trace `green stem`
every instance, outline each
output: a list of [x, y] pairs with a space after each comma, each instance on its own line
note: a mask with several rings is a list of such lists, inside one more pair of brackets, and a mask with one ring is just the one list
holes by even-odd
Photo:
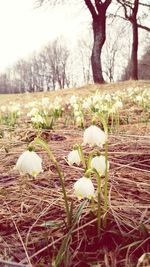
[[34, 143], [37, 144], [41, 145], [48, 154], [50, 158], [55, 166], [60, 179], [60, 181], [64, 197], [66, 211], [67, 219], [68, 226], [70, 226], [70, 217], [69, 206], [67, 198], [67, 196], [64, 183], [64, 178], [62, 174], [59, 166], [58, 163], [49, 147], [44, 141], [39, 138], [35, 138]]
[[[105, 162], [106, 168], [105, 172], [104, 185], [104, 227], [108, 226], [107, 225], [107, 217], [108, 201], [108, 140], [106, 140], [105, 147]], [[105, 133], [108, 139], [108, 118], [104, 118], [104, 116], [101, 116], [102, 121]]]
[[117, 110], [116, 118], [116, 122], [117, 128], [116, 126], [118, 132], [119, 129], [120, 123], [120, 121], [119, 110], [118, 112]]
[[98, 210], [97, 214], [98, 224], [98, 234], [100, 234], [101, 220], [101, 177], [98, 173], [97, 176], [98, 190], [97, 188], [98, 196]]
[[89, 154], [87, 162], [87, 169], [88, 171], [91, 167], [91, 161], [95, 152], [93, 151], [90, 153]]
[[86, 171], [86, 163], [83, 152], [82, 147], [79, 145], [77, 145], [79, 155], [83, 165], [83, 167]]
[[106, 228], [107, 222], [107, 217], [108, 201], [108, 141], [106, 141], [105, 146], [105, 160], [106, 168], [105, 172], [104, 185], [104, 211], [105, 215], [104, 220], [104, 225]]
[[114, 116], [112, 111], [111, 116], [111, 133], [113, 133], [114, 123]]
[[91, 170], [96, 174], [97, 178], [97, 191], [98, 203], [97, 218], [97, 225], [98, 235], [100, 234], [101, 222], [101, 176], [99, 172], [98, 172], [95, 168]]

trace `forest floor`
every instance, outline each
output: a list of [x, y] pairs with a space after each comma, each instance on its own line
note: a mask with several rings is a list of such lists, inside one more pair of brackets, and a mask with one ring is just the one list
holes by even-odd
[[[97, 233], [97, 198], [94, 203], [86, 202], [80, 218], [74, 228], [66, 246], [63, 259], [58, 266], [77, 267], [131, 267], [150, 266], [150, 263], [138, 263], [139, 257], [145, 253], [150, 253], [150, 115], [149, 111], [142, 112], [140, 108], [134, 107], [127, 103], [121, 114], [127, 113], [130, 119], [128, 123], [120, 123], [118, 129], [109, 133], [108, 142], [109, 142], [108, 155], [110, 166], [109, 170], [107, 226], [103, 226], [99, 235]], [[29, 176], [22, 176], [14, 169], [17, 159], [26, 148], [28, 143], [34, 140], [38, 131], [22, 116], [13, 127], [0, 123], [0, 131], [1, 135], [0, 142], [0, 257], [0, 266], [20, 266], [51, 267], [55, 266], [55, 260], [61, 245], [69, 230], [67, 230], [63, 195], [55, 166], [50, 160], [46, 152], [38, 147], [36, 151], [43, 159], [43, 172], [34, 179]], [[73, 215], [82, 203], [74, 196], [73, 183], [83, 176], [83, 166], [68, 166], [67, 157], [74, 144], [83, 142], [83, 130], [75, 125], [64, 125], [60, 119], [53, 129], [42, 129], [41, 136], [50, 146], [58, 162], [64, 176], [67, 195], [69, 203], [72, 203]], [[128, 82], [98, 86], [89, 85], [78, 89], [66, 89], [55, 92], [13, 95], [0, 95], [0, 105], [8, 105], [9, 101], [20, 103], [22, 106], [31, 101], [45, 97], [49, 97], [52, 101], [57, 96], [61, 96], [65, 102], [72, 95], [86, 97], [97, 91], [110, 93], [130, 87], [150, 88], [150, 82], [134, 82]], [[84, 145], [83, 149], [86, 156], [90, 152], [91, 148]], [[86, 127], [91, 124], [87, 120]], [[148, 119], [142, 119], [143, 114]], [[103, 202], [103, 189], [102, 191], [102, 204]]]

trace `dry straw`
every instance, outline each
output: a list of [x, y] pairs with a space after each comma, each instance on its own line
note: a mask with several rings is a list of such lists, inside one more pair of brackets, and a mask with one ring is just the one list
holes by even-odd
[[[94, 227], [96, 227], [96, 218], [93, 214], [90, 205], [87, 205], [81, 218], [74, 232], [70, 246], [71, 260], [70, 266], [84, 262], [85, 258], [90, 262], [94, 262], [109, 263], [113, 267], [116, 261], [119, 266], [133, 266], [133, 259], [136, 261], [142, 250], [146, 250], [149, 242], [150, 220], [150, 206], [149, 202], [150, 198], [150, 140], [149, 136], [135, 136], [129, 133], [128, 135], [123, 134], [111, 135], [109, 139], [109, 152], [108, 154], [110, 163], [109, 180], [109, 186], [108, 217], [110, 221], [111, 228], [107, 230], [108, 238], [113, 235], [112, 247], [108, 249], [105, 243], [105, 234], [103, 234], [101, 245], [103, 253], [99, 251], [99, 247], [95, 247], [95, 251], [90, 251], [89, 240], [91, 237], [91, 243], [95, 244], [96, 240], [94, 236]], [[1, 239], [0, 252], [1, 257], [0, 262], [8, 266], [16, 266], [23, 267], [25, 264], [29, 266], [44, 266], [54, 259], [61, 243], [66, 234], [65, 222], [64, 203], [61, 189], [55, 167], [50, 161], [45, 152], [39, 152], [43, 159], [44, 163], [44, 173], [40, 174], [34, 181], [29, 176], [20, 177], [13, 168], [19, 155], [25, 148], [25, 140], [16, 140], [14, 136], [10, 141], [1, 138], [0, 195], [0, 203], [1, 207], [0, 218]], [[62, 130], [46, 132], [44, 133], [57, 159], [64, 174], [66, 188], [70, 202], [73, 198], [73, 206], [76, 211], [80, 204], [75, 198], [72, 191], [73, 184], [83, 173], [83, 169], [79, 167], [69, 166], [66, 161], [67, 156], [74, 143], [81, 143], [82, 137], [82, 131], [67, 130]], [[26, 134], [20, 130], [20, 137]], [[85, 154], [90, 148], [84, 147]], [[9, 150], [5, 149], [6, 143]], [[35, 135], [32, 131], [32, 139]], [[47, 226], [43, 225], [47, 222]]]

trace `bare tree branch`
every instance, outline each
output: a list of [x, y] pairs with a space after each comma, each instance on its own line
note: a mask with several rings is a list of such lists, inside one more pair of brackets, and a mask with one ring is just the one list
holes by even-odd
[[139, 2], [139, 6], [140, 5], [147, 7], [150, 7], [150, 4], [146, 4], [146, 3]]
[[97, 13], [91, 1], [92, 0], [84, 0], [84, 1], [86, 5], [90, 11], [91, 14], [93, 18], [97, 17], [98, 14]]
[[137, 24], [138, 28], [144, 29], [145, 30], [149, 32], [150, 32], [150, 28], [146, 26], [139, 24]]

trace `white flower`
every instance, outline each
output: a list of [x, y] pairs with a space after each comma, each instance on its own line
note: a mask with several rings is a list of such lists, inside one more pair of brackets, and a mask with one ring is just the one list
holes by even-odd
[[31, 118], [31, 121], [34, 123], [39, 123], [43, 124], [44, 122], [44, 121], [41, 115], [38, 114], [36, 115], [35, 116]]
[[49, 105], [50, 103], [50, 99], [47, 97], [43, 97], [41, 100], [42, 106], [44, 106], [44, 107]]
[[20, 104], [16, 103], [14, 103], [8, 107], [8, 109], [9, 111], [14, 113], [19, 111], [20, 109]]
[[75, 195], [80, 199], [85, 198], [92, 199], [90, 198], [94, 197], [94, 187], [92, 182], [91, 179], [84, 177], [81, 178], [77, 181], [76, 181], [74, 185]]
[[42, 159], [33, 151], [27, 151], [23, 152], [17, 161], [15, 169], [19, 171], [21, 175], [22, 174], [27, 174], [25, 173], [32, 175], [30, 176], [36, 177], [41, 171], [42, 173]]
[[38, 114], [39, 110], [38, 108], [34, 107], [33, 107], [30, 112], [27, 113], [28, 118], [29, 117], [36, 116]]
[[[105, 174], [106, 167], [105, 156], [100, 155], [102, 156], [97, 156], [93, 158], [92, 157], [91, 164], [91, 168], [95, 168], [97, 171], [98, 172], [99, 172], [101, 176]], [[109, 168], [109, 161], [108, 163], [108, 170]]]
[[3, 105], [3, 106], [0, 107], [0, 108], [2, 112], [6, 112], [7, 108], [7, 107]]
[[100, 147], [102, 147], [102, 146], [106, 141], [107, 137], [106, 135], [101, 129], [94, 125], [93, 125], [89, 127], [84, 131], [83, 142], [84, 144], [88, 144], [92, 146], [95, 145], [96, 145]]
[[78, 96], [72, 95], [70, 98], [70, 104], [72, 105], [76, 103], [78, 98], [76, 97]]
[[82, 122], [83, 124], [83, 118], [81, 116], [77, 116], [79, 117], [76, 117], [76, 122], [79, 126]]
[[78, 111], [79, 109], [79, 105], [77, 104], [75, 104], [73, 105], [74, 111]]
[[82, 105], [82, 108], [85, 109], [89, 109], [91, 105], [92, 102], [90, 97], [89, 97], [85, 99]]
[[116, 109], [120, 109], [119, 108], [121, 109], [123, 106], [123, 105], [122, 101], [119, 100], [117, 101], [116, 102], [114, 105]]
[[98, 103], [95, 105], [95, 109], [99, 109], [99, 104]]
[[143, 100], [142, 96], [138, 95], [137, 97], [136, 95], [136, 100], [140, 102]]
[[79, 155], [78, 150], [75, 150], [71, 151], [68, 155], [68, 161], [69, 165], [73, 165], [75, 162], [78, 166], [79, 165], [81, 160]]

